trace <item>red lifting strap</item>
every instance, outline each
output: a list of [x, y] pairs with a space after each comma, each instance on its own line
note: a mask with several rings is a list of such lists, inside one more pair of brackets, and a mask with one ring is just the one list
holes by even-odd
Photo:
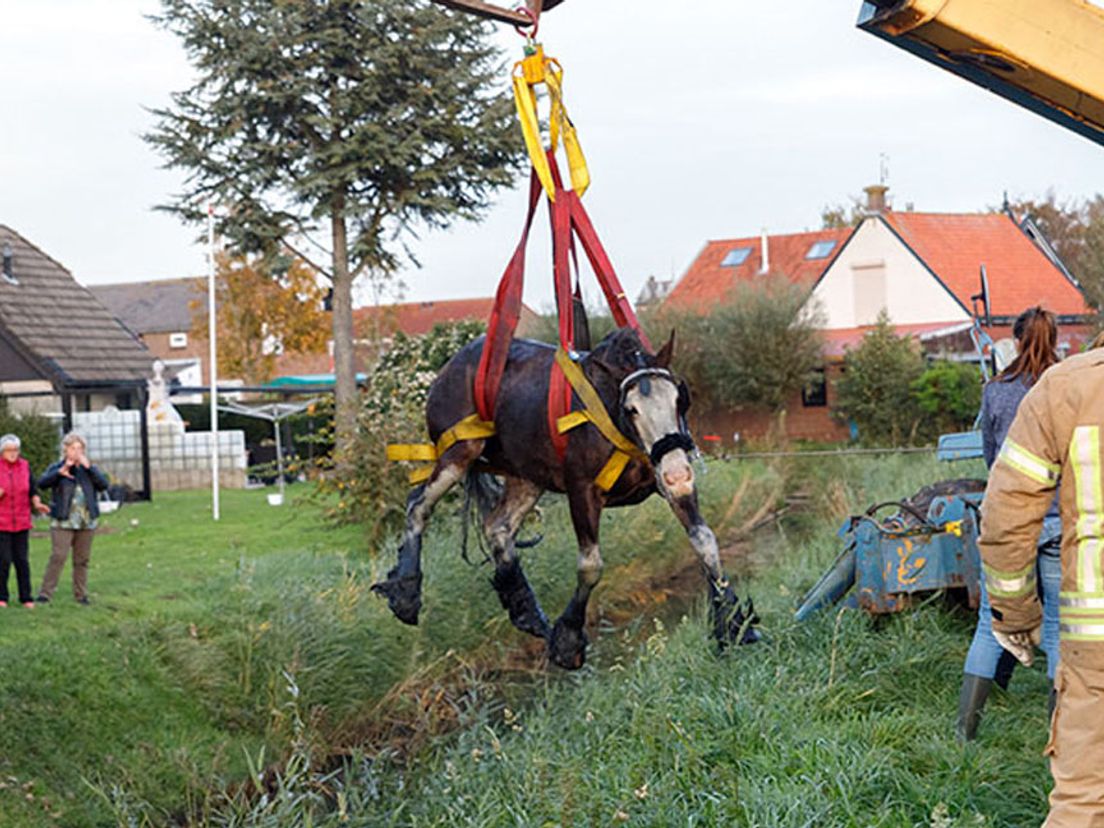
[[[628, 300], [582, 202], [575, 192], [564, 189], [554, 154], [549, 151], [548, 156], [557, 198], [549, 203], [552, 234], [554, 288], [557, 311], [560, 346], [569, 353], [574, 349], [574, 325], [573, 298], [579, 296], [578, 285], [571, 291], [571, 260], [576, 258], [575, 241], [577, 237], [597, 278], [617, 326], [635, 329], [646, 347], [650, 345]], [[542, 188], [535, 171], [531, 171], [528, 212], [522, 236], [500, 282], [474, 384], [475, 402], [480, 418], [493, 422], [496, 401], [512, 338], [519, 320], [524, 277], [526, 246]], [[572, 390], [561, 370], [554, 362], [551, 370], [548, 403], [548, 424], [552, 442], [561, 461], [567, 447], [567, 435], [559, 432], [556, 421], [571, 411]]]
[[493, 423], [496, 398], [508, 355], [509, 346], [516, 330], [520, 314], [525, 265], [525, 255], [528, 237], [542, 189], [535, 170], [531, 174], [528, 212], [521, 239], [507, 266], [499, 285], [474, 383], [474, 396], [477, 410], [482, 420]]
[[[550, 162], [556, 193], [556, 200], [549, 203], [552, 229], [554, 290], [558, 317], [560, 346], [569, 353], [574, 350], [574, 296], [571, 288], [570, 255], [572, 235], [569, 201], [563, 188], [554, 157], [550, 156]], [[571, 410], [572, 389], [559, 366], [554, 363], [551, 368], [547, 409], [548, 426], [552, 444], [561, 461], [566, 453], [568, 435], [559, 433], [557, 420]]]

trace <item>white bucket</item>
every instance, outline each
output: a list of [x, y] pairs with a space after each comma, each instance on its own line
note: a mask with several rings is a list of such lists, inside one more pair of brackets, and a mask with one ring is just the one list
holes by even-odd
[[100, 514], [108, 514], [117, 511], [119, 507], [119, 502], [117, 501], [106, 500], [98, 502], [98, 507]]
[[270, 506], [279, 506], [283, 504], [283, 495], [280, 493], [273, 493], [267, 495], [267, 501]]

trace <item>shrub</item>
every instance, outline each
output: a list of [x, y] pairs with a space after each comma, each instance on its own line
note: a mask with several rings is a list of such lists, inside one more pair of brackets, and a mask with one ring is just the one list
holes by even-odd
[[704, 409], [755, 407], [778, 413], [809, 382], [812, 373], [822, 362], [819, 310], [807, 308], [808, 290], [780, 276], [770, 275], [752, 284], [740, 284], [725, 301], [707, 314], [660, 311], [650, 321], [649, 327], [657, 343], [665, 339], [670, 328], [676, 329], [675, 367], [688, 381], [698, 403]]
[[[420, 443], [426, 441], [424, 409], [429, 390], [437, 374], [460, 348], [484, 332], [483, 323], [461, 322], [437, 326], [428, 334], [411, 338], [399, 332], [371, 371], [367, 390], [362, 395], [358, 432], [352, 452], [354, 462], [336, 465], [329, 454], [322, 460], [318, 491], [330, 500], [326, 516], [337, 523], [359, 523], [365, 527], [370, 549], [375, 551], [387, 535], [402, 528], [409, 485], [406, 468], [385, 458], [388, 443]], [[328, 400], [311, 413], [314, 419], [329, 423], [309, 439], [322, 443], [332, 442], [332, 400]]]
[[861, 442], [870, 445], [897, 445], [914, 442], [923, 415], [913, 396], [913, 384], [919, 380], [925, 369], [923, 356], [912, 338], [896, 336], [887, 315], [883, 312], [873, 330], [867, 333], [860, 345], [846, 354], [843, 375], [836, 383], [836, 403], [834, 415], [857, 425]]
[[20, 438], [22, 445], [21, 452], [28, 461], [34, 474], [41, 475], [49, 465], [58, 458], [60, 432], [58, 426], [48, 418], [38, 413], [25, 413], [19, 414], [12, 412], [7, 399], [0, 396], [0, 434], [13, 433]]
[[925, 414], [924, 425], [920, 432], [925, 438], [933, 439], [942, 433], [968, 429], [974, 422], [981, 403], [982, 390], [981, 377], [977, 368], [970, 364], [945, 361], [936, 361], [911, 385], [912, 395], [920, 411]]

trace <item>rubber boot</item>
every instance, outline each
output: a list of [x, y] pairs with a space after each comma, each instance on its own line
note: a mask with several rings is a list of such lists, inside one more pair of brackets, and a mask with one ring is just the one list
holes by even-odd
[[956, 727], [956, 733], [960, 741], [967, 742], [975, 739], [983, 708], [985, 704], [993, 684], [992, 680], [969, 674], [965, 674], [960, 694]]

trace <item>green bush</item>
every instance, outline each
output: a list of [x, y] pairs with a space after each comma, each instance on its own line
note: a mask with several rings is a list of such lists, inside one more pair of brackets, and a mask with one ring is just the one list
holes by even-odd
[[0, 434], [13, 433], [20, 438], [22, 445], [21, 452], [28, 461], [34, 474], [41, 475], [49, 465], [58, 458], [60, 434], [58, 426], [45, 416], [35, 413], [25, 413], [19, 414], [11, 411], [8, 400], [0, 395]]
[[836, 383], [836, 404], [834, 413], [837, 418], [855, 423], [859, 430], [860, 441], [869, 445], [895, 445], [910, 444], [916, 441], [923, 414], [913, 395], [913, 384], [918, 381], [925, 371], [924, 357], [911, 337], [898, 337], [884, 312], [874, 328], [868, 332], [859, 346], [845, 355], [843, 376]]
[[972, 426], [981, 404], [982, 388], [981, 377], [977, 368], [971, 364], [945, 361], [936, 361], [911, 386], [912, 395], [919, 409], [926, 415], [920, 434], [932, 440], [942, 433], [965, 430]]
[[[334, 464], [330, 454], [321, 459], [318, 491], [328, 499], [327, 516], [338, 523], [358, 523], [365, 527], [370, 549], [375, 550], [389, 533], [402, 528], [409, 485], [406, 467], [386, 460], [386, 446], [391, 443], [426, 443], [424, 408], [429, 390], [437, 374], [460, 348], [483, 333], [485, 326], [474, 321], [436, 325], [428, 334], [411, 338], [399, 332], [369, 374], [368, 389], [363, 393], [358, 432], [352, 454], [356, 461], [346, 465]], [[327, 400], [312, 414], [316, 421], [328, 423], [310, 439], [321, 443], [332, 443], [332, 400]]]
[[701, 410], [752, 407], [776, 413], [783, 411], [792, 398], [807, 385], [814, 370], [822, 363], [822, 342], [818, 329], [821, 322], [818, 310], [807, 310], [808, 290], [783, 277], [772, 274], [752, 284], [742, 284], [708, 314], [661, 311], [649, 320], [649, 330], [658, 348], [673, 327], [677, 333], [674, 366], [687, 380]]

